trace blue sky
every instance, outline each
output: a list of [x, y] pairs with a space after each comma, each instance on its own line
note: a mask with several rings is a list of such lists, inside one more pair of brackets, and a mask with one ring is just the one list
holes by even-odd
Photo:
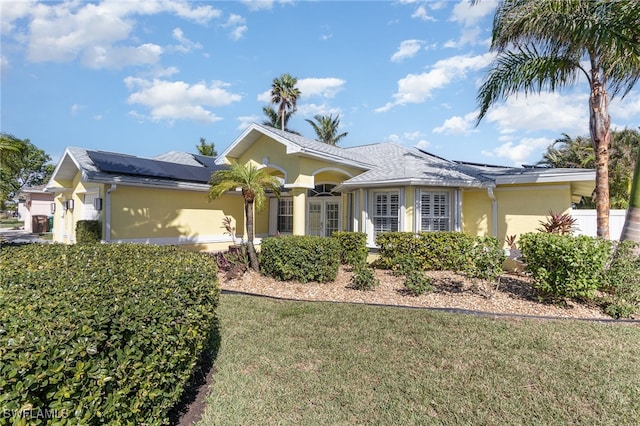
[[[49, 2], [0, 0], [1, 50], [1, 130], [20, 138], [28, 138], [58, 161], [67, 145], [150, 157], [173, 150], [192, 152], [202, 136], [221, 152], [252, 122], [262, 122], [272, 80], [286, 72], [296, 77], [302, 93], [289, 127], [312, 139], [316, 136], [307, 121], [317, 114], [340, 114], [341, 132], [349, 132], [341, 147], [388, 141], [421, 148], [449, 159], [508, 165], [530, 164], [539, 160], [546, 147], [565, 132], [573, 137], [588, 135], [588, 88], [584, 83], [561, 93], [513, 97], [491, 109], [481, 124], [475, 127], [477, 89], [493, 57], [488, 51], [495, 1], [484, 0], [474, 7], [467, 1], [222, 1], [194, 2], [162, 0], [89, 2], [85, 1]], [[612, 100], [610, 110], [613, 128], [637, 128], [640, 124], [640, 87], [622, 99]]]

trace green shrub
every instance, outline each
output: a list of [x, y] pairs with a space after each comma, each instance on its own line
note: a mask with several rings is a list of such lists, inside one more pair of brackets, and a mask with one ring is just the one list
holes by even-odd
[[404, 232], [380, 233], [375, 241], [380, 247], [379, 251], [380, 257], [375, 263], [376, 266], [385, 269], [393, 269], [398, 267], [398, 262], [408, 256], [415, 259], [419, 268], [425, 270], [447, 270], [465, 273], [471, 277], [492, 280], [496, 279], [503, 273], [504, 253], [494, 237], [475, 237], [459, 232], [426, 232], [415, 234]]
[[285, 281], [296, 280], [303, 282], [315, 281], [322, 282], [332, 281], [336, 278], [340, 263], [340, 245], [337, 239], [311, 236], [281, 236], [262, 239], [259, 261], [261, 272], [276, 279]]
[[534, 287], [543, 293], [557, 299], [566, 297], [588, 299], [594, 298], [597, 289], [600, 288], [604, 270], [611, 251], [611, 244], [605, 240], [582, 236], [574, 236], [543, 233], [528, 233], [521, 236], [519, 243], [527, 270], [534, 277]]
[[410, 254], [400, 254], [395, 257], [391, 262], [391, 268], [393, 276], [399, 276], [406, 275], [410, 272], [416, 270], [422, 270], [422, 266], [420, 261], [414, 255]]
[[418, 296], [427, 292], [432, 292], [434, 288], [432, 278], [425, 275], [424, 271], [418, 270], [411, 270], [407, 272], [404, 283], [404, 286], [416, 296]]
[[333, 232], [332, 237], [337, 239], [340, 245], [340, 258], [342, 263], [353, 266], [365, 263], [368, 255], [368, 249], [366, 245], [366, 233], [362, 232], [354, 232], [336, 231], [338, 232]]
[[625, 317], [629, 317], [635, 313], [640, 312], [640, 256], [638, 252], [640, 245], [630, 241], [623, 241], [617, 245], [613, 253], [609, 268], [606, 270], [602, 290], [609, 294], [604, 300], [605, 308], [606, 313], [616, 318]]
[[80, 220], [76, 222], [76, 242], [82, 244], [92, 243], [96, 243], [101, 241], [102, 230], [100, 222], [96, 220]]
[[357, 290], [366, 291], [372, 290], [380, 284], [379, 280], [375, 276], [373, 269], [365, 264], [360, 264], [355, 266], [351, 280], [351, 287]]
[[178, 402], [204, 350], [212, 350], [217, 331], [216, 309], [219, 291], [216, 281], [217, 269], [214, 262], [203, 256], [172, 247], [126, 244], [5, 246], [0, 252], [0, 408], [4, 413], [18, 412], [26, 407], [66, 417], [69, 424], [167, 424], [169, 411]]
[[473, 278], [478, 278], [490, 281], [495, 281], [501, 276], [504, 271], [504, 264], [506, 257], [497, 239], [493, 237], [478, 237], [474, 239], [469, 255], [470, 255], [469, 262], [465, 262], [466, 267], [463, 270], [465, 274]]

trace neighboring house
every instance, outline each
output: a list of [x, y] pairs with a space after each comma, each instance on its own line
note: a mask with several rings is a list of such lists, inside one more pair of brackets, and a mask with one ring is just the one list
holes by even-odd
[[52, 204], [54, 201], [54, 195], [46, 191], [45, 185], [41, 185], [24, 189], [21, 192], [24, 203], [24, 209], [21, 214], [21, 217], [24, 221], [24, 230], [31, 232], [50, 232], [48, 219], [52, 214]]
[[46, 189], [56, 193], [56, 209], [54, 225], [54, 241], [73, 242], [76, 220], [96, 218], [103, 223], [103, 240], [118, 242], [144, 242], [164, 244], [182, 244], [194, 250], [224, 250], [231, 240], [221, 227], [224, 216], [233, 216], [240, 238], [244, 229], [243, 201], [238, 191], [209, 202], [206, 195], [210, 173], [230, 162], [251, 163], [263, 167], [283, 181], [283, 191], [280, 199], [271, 198], [267, 209], [256, 216], [256, 234], [258, 238], [271, 235], [284, 234], [329, 236], [335, 230], [346, 230], [366, 232], [368, 246], [374, 246], [376, 234], [386, 231], [424, 231], [455, 230], [477, 235], [495, 236], [501, 240], [508, 236], [534, 231], [550, 212], [567, 212], [581, 196], [591, 194], [594, 188], [595, 171], [582, 169], [512, 168], [450, 161], [414, 148], [408, 148], [391, 142], [345, 148], [333, 146], [259, 124], [252, 124], [216, 159], [183, 153], [171, 153], [150, 159], [76, 148], [67, 148]]

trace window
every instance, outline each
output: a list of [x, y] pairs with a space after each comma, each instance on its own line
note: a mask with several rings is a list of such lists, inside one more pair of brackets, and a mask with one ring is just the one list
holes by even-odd
[[308, 197], [329, 196], [339, 196], [340, 194], [333, 191], [336, 185], [334, 184], [318, 184], [320, 185], [315, 185], [314, 189], [309, 189], [307, 193]]
[[398, 231], [399, 227], [399, 192], [375, 192], [373, 195], [373, 215], [372, 215], [374, 231], [376, 235], [381, 232], [389, 232]]
[[281, 198], [278, 202], [278, 217], [277, 228], [278, 232], [283, 233], [293, 233], [293, 198]]
[[450, 215], [450, 192], [423, 192], [421, 194], [421, 231], [449, 231], [451, 228], [450, 224], [451, 220]]

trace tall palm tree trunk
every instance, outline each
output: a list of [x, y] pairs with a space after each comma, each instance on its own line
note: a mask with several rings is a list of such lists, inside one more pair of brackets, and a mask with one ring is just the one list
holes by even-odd
[[599, 67], [592, 65], [592, 88], [590, 96], [590, 132], [594, 147], [596, 168], [596, 203], [597, 225], [597, 236], [608, 240], [610, 238], [609, 225], [610, 195], [609, 192], [609, 174], [608, 170], [609, 158], [610, 134], [610, 117], [608, 113], [608, 95], [604, 83], [600, 80]]
[[629, 206], [626, 217], [620, 240], [629, 240], [640, 243], [640, 149], [638, 151], [630, 196]]
[[254, 244], [254, 200], [247, 200], [245, 203], [245, 216], [247, 219], [246, 227], [247, 229], [247, 249], [249, 257], [250, 263], [251, 268], [258, 272], [259, 272], [259, 265], [257, 255]]

